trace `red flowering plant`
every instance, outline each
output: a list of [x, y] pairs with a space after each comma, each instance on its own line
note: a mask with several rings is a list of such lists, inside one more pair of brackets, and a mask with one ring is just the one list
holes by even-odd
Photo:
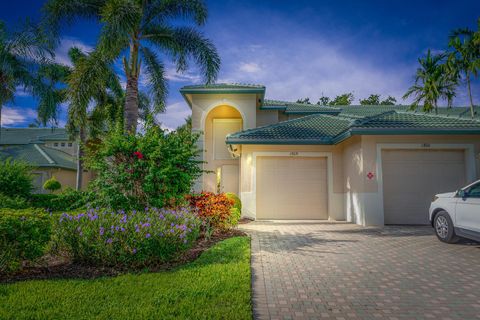
[[103, 139], [96, 151], [87, 155], [87, 166], [96, 172], [96, 179], [91, 183], [92, 199], [88, 199], [93, 206], [106, 207], [116, 209], [140, 209], [147, 206], [160, 208], [177, 206], [184, 202], [184, 196], [189, 193], [195, 180], [203, 172], [199, 165], [201, 161], [197, 160], [198, 150], [196, 143], [198, 136], [187, 130], [179, 130], [171, 132], [165, 131], [156, 125], [147, 123], [144, 134], [126, 134], [120, 131], [111, 133]]
[[188, 195], [187, 198], [191, 206], [197, 213], [200, 218], [214, 228], [222, 230], [228, 229], [232, 227], [231, 222], [231, 210], [234, 205], [235, 201], [229, 198], [223, 193], [217, 194], [209, 192], [201, 192], [200, 194]]

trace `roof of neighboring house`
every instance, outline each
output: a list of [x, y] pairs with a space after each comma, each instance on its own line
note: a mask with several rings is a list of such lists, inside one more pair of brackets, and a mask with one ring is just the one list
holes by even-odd
[[70, 141], [65, 129], [31, 128], [2, 128], [0, 138], [0, 158], [6, 158], [10, 157], [28, 162], [31, 165], [35, 167], [53, 167], [76, 170], [76, 159], [71, 155], [65, 152], [45, 146], [45, 142], [52, 141]]
[[215, 84], [191, 85], [182, 87], [180, 90], [181, 94], [192, 93], [198, 94], [207, 93], [260, 93], [264, 93], [266, 89], [264, 85], [252, 84], [230, 83], [219, 83]]
[[280, 110], [287, 114], [313, 114], [317, 113], [328, 114], [336, 114], [340, 113], [341, 109], [336, 107], [328, 106], [323, 106], [314, 104], [290, 102], [277, 100], [271, 100], [265, 99], [259, 109], [266, 110]]
[[70, 141], [65, 129], [61, 128], [2, 128], [0, 132], [0, 145], [9, 144], [7, 145], [18, 144], [28, 144], [33, 142], [42, 141]]
[[374, 108], [364, 107], [344, 107], [338, 115], [330, 115], [319, 113], [310, 115], [296, 119], [234, 133], [227, 136], [226, 140], [227, 144], [336, 144], [355, 134], [372, 134], [376, 135], [389, 134], [480, 134], [480, 119], [441, 114], [437, 115], [406, 111], [406, 107]]

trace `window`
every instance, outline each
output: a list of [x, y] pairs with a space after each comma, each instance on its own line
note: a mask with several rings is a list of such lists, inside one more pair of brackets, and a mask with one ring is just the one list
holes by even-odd
[[475, 198], [480, 198], [480, 183], [477, 183], [468, 189], [468, 197]]
[[65, 143], [61, 143], [61, 147], [65, 147]]
[[58, 143], [54, 143], [54, 147], [58, 147], [60, 145]]
[[232, 159], [225, 141], [227, 135], [242, 130], [242, 119], [213, 119], [213, 151], [215, 160], [223, 160]]
[[68, 147], [72, 147], [74, 145], [72, 143], [68, 143]]

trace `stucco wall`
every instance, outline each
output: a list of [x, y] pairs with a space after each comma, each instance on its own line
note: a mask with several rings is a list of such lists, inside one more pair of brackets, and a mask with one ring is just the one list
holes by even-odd
[[[36, 188], [35, 192], [40, 193], [44, 193], [46, 192], [42, 187], [45, 181], [53, 176], [60, 182], [62, 186], [62, 190], [64, 190], [68, 187], [75, 189], [76, 187], [76, 171], [59, 168], [39, 168], [32, 171], [36, 175], [40, 175], [42, 178], [41, 183], [38, 179], [38, 185], [35, 186]], [[85, 189], [90, 181], [93, 179], [94, 175], [92, 172], [84, 172], [83, 175], [82, 185], [82, 189]]]
[[480, 140], [474, 136], [355, 136], [335, 146], [293, 146], [271, 145], [243, 145], [242, 150], [240, 174], [241, 178], [240, 192], [244, 208], [242, 214], [247, 217], [255, 218], [255, 206], [256, 196], [253, 191], [254, 155], [259, 152], [323, 152], [332, 154], [333, 197], [329, 206], [329, 216], [331, 220], [345, 220], [364, 225], [383, 225], [383, 202], [382, 193], [379, 186], [379, 174], [378, 147], [386, 144], [390, 144], [407, 148], [415, 147], [422, 148], [435, 148], [439, 145], [446, 145], [445, 149], [448, 149], [448, 145], [457, 146], [473, 146], [473, 154], [475, 158], [472, 162], [474, 176], [470, 180], [480, 178]]

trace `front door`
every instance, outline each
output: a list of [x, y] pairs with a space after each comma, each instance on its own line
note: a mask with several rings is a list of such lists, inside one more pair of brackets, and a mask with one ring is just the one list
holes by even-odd
[[465, 190], [465, 194], [463, 198], [458, 198], [456, 206], [456, 223], [458, 227], [476, 232], [480, 232], [480, 183], [478, 183]]
[[227, 193], [227, 192], [234, 193], [237, 195], [239, 194], [239, 165], [222, 165], [220, 172], [220, 192]]

